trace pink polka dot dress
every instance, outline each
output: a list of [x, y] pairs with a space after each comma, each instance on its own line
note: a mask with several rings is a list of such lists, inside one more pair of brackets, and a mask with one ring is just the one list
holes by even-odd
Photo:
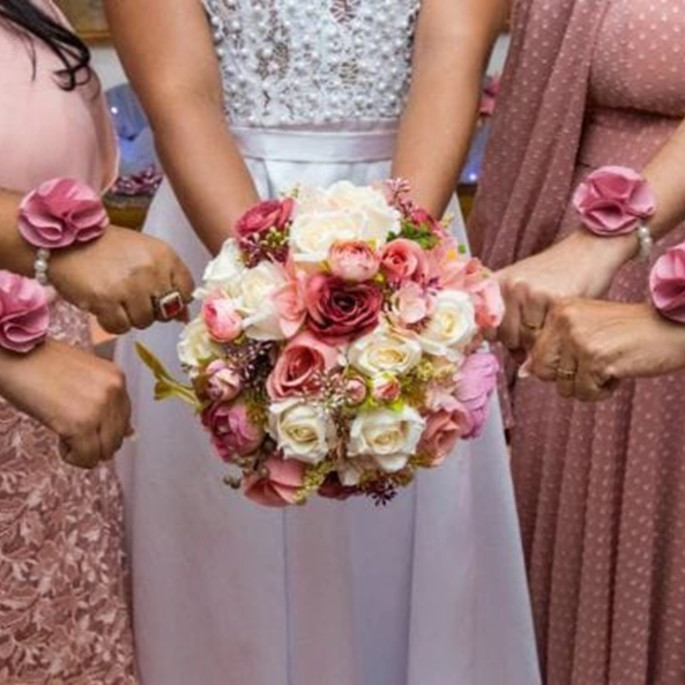
[[[543, 672], [549, 685], [682, 685], [685, 681], [685, 373], [623, 384], [612, 400], [592, 406], [558, 398], [554, 388], [533, 379], [513, 381], [512, 462]], [[500, 137], [488, 154], [501, 168], [489, 171], [476, 205], [473, 229], [484, 244], [482, 257], [497, 268], [540, 250], [577, 227], [577, 220], [568, 207], [569, 197], [578, 180], [596, 167], [613, 163], [642, 169], [685, 117], [685, 3], [680, 0], [523, 0], [519, 4], [504, 96], [498, 103]], [[517, 142], [508, 150], [493, 149], [521, 134], [522, 108], [535, 106], [535, 87], [539, 89], [540, 115], [530, 130], [556, 125], [566, 144], [526, 149], [514, 166]], [[615, 280], [608, 297], [619, 302], [644, 300], [648, 265], [635, 263], [624, 268]], [[685, 228], [681, 227], [659, 246], [655, 258], [668, 245], [685, 240]], [[576, 97], [583, 97], [577, 136], [570, 112]], [[527, 163], [539, 177], [525, 191]], [[566, 80], [559, 74], [560, 63], [575, 71]], [[509, 182], [509, 200], [496, 197]], [[554, 83], [538, 84], [543, 75], [553, 74]], [[582, 88], [573, 81], [579, 72], [586, 81]], [[582, 54], [588, 54], [587, 68], [579, 66]], [[549, 41], [563, 46], [555, 52]]]

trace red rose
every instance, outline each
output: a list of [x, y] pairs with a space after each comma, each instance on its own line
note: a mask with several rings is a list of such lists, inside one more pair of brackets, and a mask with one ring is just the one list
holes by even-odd
[[[260, 247], [260, 243], [272, 229], [282, 231], [291, 220], [294, 207], [294, 202], [290, 197], [283, 200], [272, 200], [261, 202], [244, 214], [238, 221], [236, 225], [236, 234], [240, 248], [251, 254]], [[282, 256], [285, 257], [285, 251]]]
[[337, 277], [316, 273], [307, 283], [305, 298], [308, 315], [308, 326], [318, 338], [331, 345], [346, 343], [363, 336], [377, 326], [383, 301], [382, 293], [376, 286], [368, 283], [349, 283]]

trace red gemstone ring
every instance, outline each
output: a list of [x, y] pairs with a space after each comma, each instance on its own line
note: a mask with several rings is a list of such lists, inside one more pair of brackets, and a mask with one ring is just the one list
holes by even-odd
[[158, 321], [168, 321], [176, 319], [182, 315], [186, 309], [186, 305], [181, 294], [178, 290], [173, 290], [163, 295], [152, 298], [155, 315]]

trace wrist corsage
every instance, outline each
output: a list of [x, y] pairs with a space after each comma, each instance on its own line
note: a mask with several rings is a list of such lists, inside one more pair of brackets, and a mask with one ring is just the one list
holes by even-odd
[[579, 214], [586, 229], [599, 236], [612, 237], [636, 233], [640, 247], [640, 256], [645, 258], [650, 254], [653, 244], [650, 231], [646, 223], [656, 210], [655, 198], [646, 179], [633, 169], [617, 166], [605, 166], [591, 173], [578, 187], [573, 197], [573, 206]]
[[21, 202], [19, 217], [19, 231], [27, 242], [38, 249], [35, 264], [35, 278], [43, 285], [48, 283], [47, 270], [51, 250], [66, 248], [79, 243], [87, 243], [100, 237], [109, 223], [108, 215], [100, 197], [95, 191], [82, 182], [72, 179], [61, 178], [48, 181], [26, 195]]
[[13, 352], [23, 354], [29, 352], [44, 341], [47, 335], [49, 324], [48, 296], [45, 289], [34, 280], [6, 271], [0, 271], [0, 347]]
[[650, 275], [650, 288], [652, 300], [655, 307], [662, 315], [679, 323], [685, 324], [685, 243], [671, 248], [661, 257], [655, 263]]

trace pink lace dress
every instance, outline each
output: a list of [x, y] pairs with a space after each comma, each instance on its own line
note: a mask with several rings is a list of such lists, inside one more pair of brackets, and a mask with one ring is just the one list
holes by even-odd
[[[122, 515], [119, 484], [109, 464], [88, 473], [65, 465], [58, 456], [56, 436], [0, 399], [0, 682], [4, 685], [67, 683], [95, 685], [134, 683], [133, 658], [121, 539]], [[5, 23], [0, 24], [0, 187], [26, 191], [42, 181], [57, 176], [74, 176], [102, 188], [109, 183], [116, 164], [112, 141], [96, 79], [77, 92], [66, 93], [55, 84], [53, 73], [60, 63], [45, 46], [35, 41], [35, 77], [32, 73], [30, 43]], [[51, 333], [55, 337], [83, 347], [90, 345], [86, 317], [62, 301], [53, 308]], [[50, 3], [36, 2], [50, 11], [55, 11]]]
[[[514, 390], [513, 471], [532, 594], [534, 614], [545, 679], [551, 685], [682, 685], [685, 681], [685, 373], [623, 384], [612, 400], [592, 406], [558, 398], [554, 389], [533, 379], [517, 381]], [[589, 70], [589, 85], [579, 146], [556, 155], [575, 154], [575, 170], [562, 179], [561, 165], [550, 162], [548, 150], [530, 149], [528, 158], [541, 166], [543, 178], [526, 210], [522, 194], [512, 199], [507, 210], [542, 214], [547, 195], [539, 188], [573, 188], [580, 178], [599, 165], [616, 164], [642, 169], [685, 117], [685, 4], [676, 0], [606, 0], [589, 15], [588, 2], [563, 0], [563, 6], [574, 5], [572, 20], [587, 24], [575, 45], [570, 44], [560, 5], [542, 0], [520, 0], [519, 9], [530, 12], [524, 39], [519, 35], [507, 69], [520, 75], [508, 84], [508, 96], [500, 100], [502, 134], [511, 133], [526, 104], [509, 107], [521, 88], [530, 88], [551, 65], [586, 49], [587, 40], [594, 41]], [[513, 230], [505, 220], [492, 233], [484, 258], [501, 267], [503, 251], [518, 249], [513, 260], [549, 244], [578, 226], [570, 209], [559, 223], [523, 222], [524, 230]], [[615, 280], [608, 298], [620, 301], [645, 300], [647, 265], [635, 263], [625, 267]], [[520, 166], [504, 161], [507, 151], [492, 149], [489, 154], [499, 165], [475, 209], [481, 221], [496, 204], [497, 186], [518, 173]], [[544, 105], [564, 121], [574, 84], [559, 78], [547, 87]], [[545, 40], [564, 28], [563, 50], [546, 50]], [[685, 227], [678, 228], [658, 249], [655, 258], [666, 246], [685, 239]], [[533, 133], [552, 123], [548, 115], [538, 117]], [[530, 249], [536, 232], [541, 240]]]

